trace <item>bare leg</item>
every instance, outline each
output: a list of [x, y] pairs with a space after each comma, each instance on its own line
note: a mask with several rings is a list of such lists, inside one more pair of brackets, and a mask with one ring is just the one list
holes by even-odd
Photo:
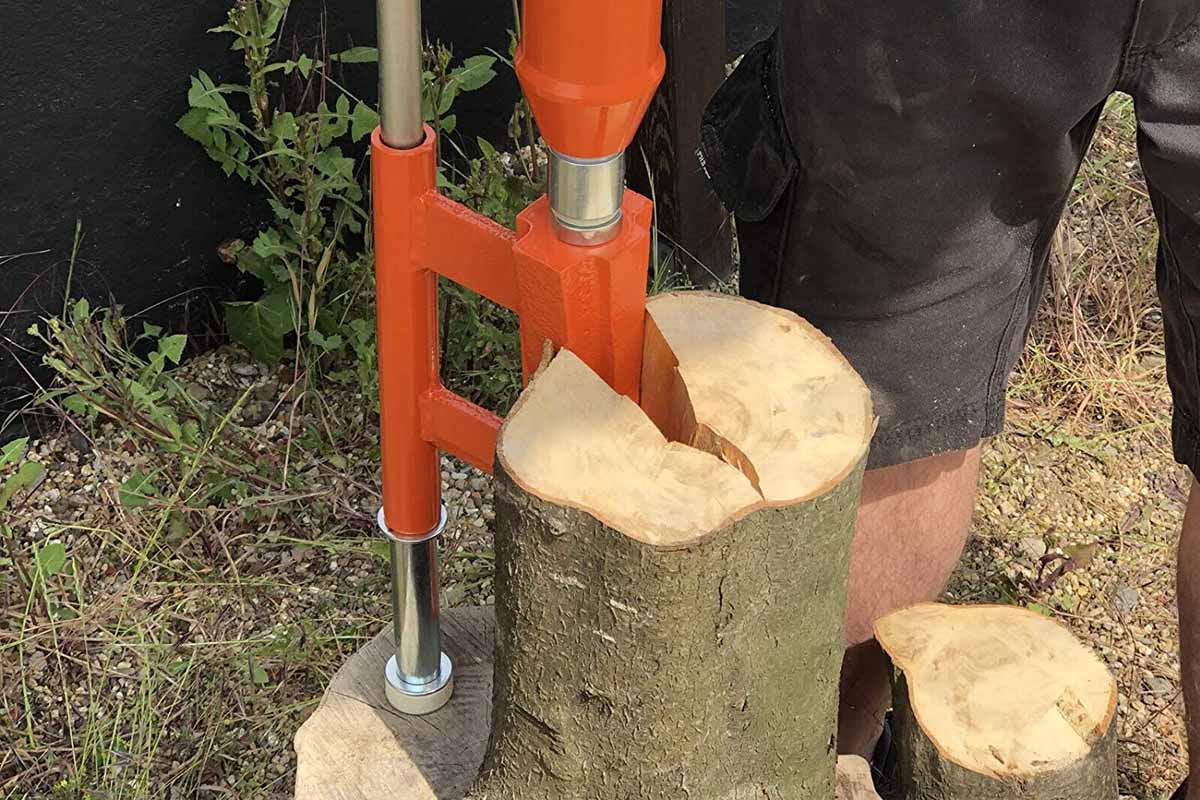
[[[843, 754], [857, 754], [869, 758], [880, 733], [883, 715], [890, 703], [890, 689], [885, 658], [873, 638], [873, 622], [895, 608], [938, 597], [961, 556], [974, 504], [980, 460], [979, 446], [968, 450], [942, 454], [913, 462], [868, 472], [864, 479], [862, 501], [852, 550], [846, 623], [847, 649], [842, 670], [838, 751]], [[1196, 563], [1200, 568], [1200, 537], [1198, 533]], [[1200, 604], [1200, 582], [1196, 589]]]
[[1187, 800], [1200, 800], [1200, 485], [1193, 481], [1185, 514], [1178, 551], [1177, 597], [1180, 625], [1181, 671], [1182, 687], [1187, 715], [1187, 730], [1190, 773]]

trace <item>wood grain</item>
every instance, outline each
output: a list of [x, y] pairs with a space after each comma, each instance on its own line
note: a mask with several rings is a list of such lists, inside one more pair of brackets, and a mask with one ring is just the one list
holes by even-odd
[[295, 797], [304, 800], [459, 800], [477, 775], [490, 729], [494, 628], [492, 608], [450, 609], [443, 614], [443, 647], [455, 665], [455, 691], [447, 707], [425, 717], [405, 717], [391, 710], [383, 690], [383, 666], [394, 651], [391, 630], [385, 630], [349, 659], [336, 673], [318, 708], [297, 732], [294, 742], [298, 762]]

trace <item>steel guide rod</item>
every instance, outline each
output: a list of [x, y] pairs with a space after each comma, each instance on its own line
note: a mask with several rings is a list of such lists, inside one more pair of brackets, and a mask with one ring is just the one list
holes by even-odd
[[[392, 706], [403, 713], [422, 714], [434, 712], [448, 702], [453, 691], [453, 665], [441, 649], [439, 610], [440, 581], [436, 543], [446, 524], [446, 510], [442, 505], [440, 522], [424, 536], [398, 535], [388, 526], [382, 507], [378, 515], [378, 528], [389, 541], [395, 653], [385, 666], [385, 693]], [[397, 149], [410, 149], [422, 144], [425, 138], [421, 106], [422, 76], [422, 33], [420, 0], [377, 0], [377, 17], [380, 115], [380, 135], [385, 145]]]

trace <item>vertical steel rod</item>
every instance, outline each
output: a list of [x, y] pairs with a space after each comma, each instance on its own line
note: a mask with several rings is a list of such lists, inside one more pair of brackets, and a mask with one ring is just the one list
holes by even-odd
[[420, 0], [377, 0], [377, 17], [381, 119], [382, 138], [387, 145], [400, 149], [413, 148], [424, 140], [421, 104], [422, 76], [422, 37]]
[[[382, 508], [378, 520], [380, 530], [390, 541], [391, 583], [395, 653], [385, 667], [385, 693], [391, 705], [403, 713], [427, 714], [446, 704], [453, 690], [452, 663], [441, 650], [439, 607], [440, 583], [437, 556], [437, 540], [446, 524], [446, 511], [442, 506], [440, 522], [429, 532], [415, 532], [401, 527], [398, 535], [386, 522]], [[409, 150], [423, 144], [425, 136], [422, 115], [422, 37], [420, 0], [377, 0], [377, 21], [379, 56], [380, 139], [389, 149]], [[413, 486], [389, 486], [390, 491], [419, 491]], [[436, 479], [428, 490], [435, 495], [427, 500], [438, 503]], [[391, 269], [394, 265], [382, 264], [383, 269]]]
[[439, 582], [436, 539], [412, 544], [392, 539], [391, 546], [393, 621], [398, 671], [406, 683], [424, 686], [437, 680], [440, 666], [440, 635], [437, 596]]

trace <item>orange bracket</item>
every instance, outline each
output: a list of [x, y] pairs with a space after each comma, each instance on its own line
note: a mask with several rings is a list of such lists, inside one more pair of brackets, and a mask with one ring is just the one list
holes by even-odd
[[570, 349], [618, 391], [637, 401], [640, 371], [652, 204], [636, 193], [625, 191], [621, 232], [613, 241], [591, 248], [561, 243], [552, 227], [545, 195], [519, 214], [515, 233], [438, 194], [436, 187], [437, 142], [434, 132], [426, 126], [426, 141], [411, 150], [388, 148], [377, 129], [372, 136], [372, 176], [375, 240], [381, 433], [385, 519], [391, 532], [400, 537], [421, 538], [438, 525], [441, 511], [439, 450], [444, 450], [483, 470], [492, 471], [501, 418], [446, 389], [441, 383], [437, 315], [437, 275], [444, 276], [517, 313], [519, 317], [523, 372], [526, 382], [540, 362], [545, 340]]

